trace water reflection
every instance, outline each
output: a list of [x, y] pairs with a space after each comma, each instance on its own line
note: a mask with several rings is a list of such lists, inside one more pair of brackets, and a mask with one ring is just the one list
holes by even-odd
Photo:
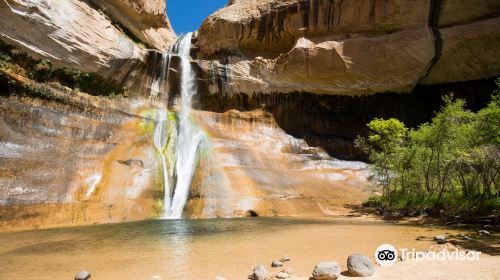
[[[386, 240], [388, 235], [404, 237], [415, 229], [388, 224], [348, 220], [327, 219], [248, 218], [243, 219], [185, 220], [155, 220], [109, 225], [102, 225], [0, 234], [0, 279], [18, 280], [63, 279], [71, 279], [75, 271], [86, 269], [96, 273], [96, 279], [148, 279], [154, 275], [159, 275], [164, 279], [210, 279], [223, 272], [228, 279], [240, 279], [246, 275], [247, 270], [260, 262], [285, 255], [300, 256], [301, 261], [297, 268], [307, 272], [314, 263], [315, 259], [330, 254], [333, 247], [341, 254], [351, 253], [353, 245], [336, 242], [358, 234], [360, 239], [367, 240], [375, 245]], [[404, 231], [400, 234], [395, 229]]]

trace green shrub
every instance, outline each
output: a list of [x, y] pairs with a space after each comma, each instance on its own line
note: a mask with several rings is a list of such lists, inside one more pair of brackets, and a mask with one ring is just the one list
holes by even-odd
[[[377, 200], [378, 206], [389, 206], [395, 208], [427, 208], [443, 210], [447, 213], [476, 213], [491, 209], [500, 209], [499, 195], [500, 167], [500, 94], [497, 90], [487, 107], [477, 112], [468, 111], [463, 100], [454, 100], [450, 95], [444, 99], [445, 104], [430, 123], [425, 123], [415, 129], [407, 130], [404, 124], [394, 119], [387, 120], [375, 119], [368, 124], [370, 131], [368, 138], [358, 137], [356, 143], [368, 153], [372, 162], [373, 180], [383, 188], [382, 199]], [[366, 205], [375, 205], [375, 201], [367, 201]]]
[[76, 69], [70, 68], [65, 68], [61, 69], [58, 69], [53, 72], [54, 79], [62, 84], [71, 88], [77, 91], [85, 92], [94, 95], [107, 96], [112, 97], [125, 92], [125, 89], [117, 86], [116, 83], [103, 79], [102, 77], [94, 73], [89, 73], [81, 71]]
[[32, 70], [28, 72], [28, 77], [35, 80], [40, 82], [44, 82], [48, 80], [51, 76], [52, 72], [52, 65], [50, 61], [45, 59], [41, 59], [43, 60], [33, 62]]

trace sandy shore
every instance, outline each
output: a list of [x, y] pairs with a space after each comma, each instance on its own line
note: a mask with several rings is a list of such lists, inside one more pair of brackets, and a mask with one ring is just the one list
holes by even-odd
[[[338, 279], [364, 279], [368, 280], [391, 279], [419, 280], [426, 279], [439, 280], [462, 279], [468, 279], [473, 280], [486, 279], [491, 280], [500, 279], [500, 257], [484, 256], [477, 262], [463, 262], [441, 261], [423, 261], [415, 262], [413, 261], [401, 262], [389, 268], [377, 266], [377, 270], [376, 274], [370, 277], [353, 277], [341, 275]], [[309, 280], [309, 277], [293, 277], [289, 280]]]
[[[381, 280], [392, 279], [419, 280], [426, 279], [439, 280], [462, 279], [468, 279], [473, 280], [486, 279], [491, 280], [500, 279], [500, 256], [494, 256], [482, 255], [479, 261], [411, 261], [399, 262], [391, 267], [383, 267], [376, 265], [376, 274], [372, 276], [361, 278], [342, 275], [337, 279], [352, 279]], [[291, 277], [290, 280], [309, 280], [309, 277]], [[342, 270], [346, 270], [346, 264], [340, 264]]]
[[[435, 226], [421, 226], [379, 221], [367, 218], [248, 218], [242, 219], [190, 220], [157, 220], [129, 223], [20, 232], [0, 233], [0, 279], [19, 280], [37, 280], [70, 279], [80, 270], [88, 270], [94, 279], [148, 280], [157, 274], [161, 279], [212, 280], [218, 275], [228, 280], [246, 279], [256, 265], [263, 264], [271, 275], [278, 273], [281, 269], [271, 267], [271, 261], [287, 256], [292, 259], [283, 266], [290, 268], [295, 279], [309, 279], [315, 266], [322, 261], [338, 261], [342, 272], [347, 270], [346, 261], [348, 256], [357, 252], [366, 255], [374, 262], [375, 249], [382, 244], [391, 244], [398, 248], [413, 248], [424, 251], [437, 243], [431, 239], [440, 234], [447, 236], [465, 250], [478, 250], [483, 252], [478, 262], [472, 261], [421, 262], [405, 261], [388, 268], [377, 267], [377, 273], [371, 279], [500, 279], [500, 263], [498, 234], [476, 236], [477, 230], [453, 229]], [[452, 237], [461, 234], [472, 236], [470, 241]], [[342, 280], [353, 277], [342, 276]], [[488, 257], [487, 253], [497, 255]]]

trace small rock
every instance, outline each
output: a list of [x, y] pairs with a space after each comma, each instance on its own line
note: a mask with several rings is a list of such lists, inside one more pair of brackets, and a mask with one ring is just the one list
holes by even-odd
[[421, 241], [419, 240], [423, 240], [427, 237], [423, 236], [419, 236], [414, 240]]
[[218, 276], [217, 277], [216, 276], [214, 280], [227, 280], [225, 278]]
[[282, 267], [283, 265], [283, 263], [282, 262], [277, 260], [273, 260], [272, 264], [270, 265], [273, 267]]
[[162, 280], [162, 279], [159, 275], [155, 275], [151, 277], [151, 280]]
[[253, 269], [252, 274], [248, 276], [249, 279], [254, 280], [266, 280], [268, 277], [268, 273], [266, 269], [263, 265], [259, 265]]
[[478, 233], [481, 234], [490, 235], [490, 232], [485, 230], [479, 230]]
[[336, 280], [340, 275], [340, 269], [337, 262], [329, 261], [331, 262], [322, 262], [316, 265], [314, 269], [312, 274], [312, 278], [316, 280]]
[[482, 228], [492, 228], [492, 226], [487, 224], [482, 226], [484, 227]]
[[291, 260], [290, 257], [286, 256], [282, 258], [279, 260], [282, 262], [287, 262]]
[[462, 238], [467, 241], [469, 241], [473, 239], [469, 237], [464, 235]]
[[87, 280], [91, 278], [91, 276], [89, 272], [87, 271], [81, 271], [77, 273], [75, 277], [75, 280]]
[[373, 275], [375, 272], [375, 267], [373, 263], [368, 257], [358, 253], [349, 256], [347, 260], [347, 265], [349, 272], [352, 276], [356, 276], [367, 277]]
[[434, 237], [434, 240], [437, 241], [438, 244], [442, 244], [446, 243], [446, 237], [443, 235], [438, 235]]
[[276, 278], [281, 279], [285, 279], [290, 278], [290, 275], [287, 273], [283, 271], [282, 271], [278, 273], [277, 272]]

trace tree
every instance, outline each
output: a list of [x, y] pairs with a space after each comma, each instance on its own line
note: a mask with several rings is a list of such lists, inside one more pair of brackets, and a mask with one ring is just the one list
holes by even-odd
[[358, 137], [356, 144], [361, 147], [370, 154], [370, 159], [373, 163], [373, 170], [378, 181], [382, 187], [383, 193], [388, 199], [390, 202], [391, 196], [391, 181], [394, 176], [392, 171], [393, 167], [391, 159], [397, 152], [403, 143], [408, 130], [402, 122], [394, 118], [386, 120], [377, 118], [373, 120], [367, 125], [370, 131], [367, 139]]
[[455, 100], [450, 96], [444, 98], [444, 105], [431, 121], [408, 131], [404, 124], [396, 119], [374, 119], [368, 124], [369, 134], [367, 138], [358, 137], [356, 143], [368, 153], [372, 162], [373, 178], [383, 189], [381, 204], [397, 208], [409, 208], [443, 210], [451, 214], [484, 212], [494, 209], [500, 209], [499, 185], [500, 177], [500, 93], [497, 92], [487, 107], [475, 113], [465, 108], [465, 101], [459, 99]]

